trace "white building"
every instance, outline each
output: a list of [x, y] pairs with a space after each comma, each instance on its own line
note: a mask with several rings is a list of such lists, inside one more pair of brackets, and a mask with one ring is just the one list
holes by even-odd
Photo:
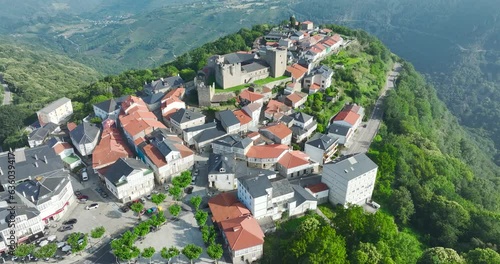
[[322, 133], [317, 133], [309, 140], [305, 143], [305, 147], [304, 151], [310, 158], [312, 160], [319, 163], [321, 165], [330, 161], [333, 155], [337, 152], [337, 148], [339, 139], [328, 135], [320, 134]]
[[362, 205], [371, 200], [371, 198], [375, 183], [378, 166], [363, 153], [349, 157], [339, 162], [324, 164], [322, 182], [326, 184], [329, 188], [329, 201], [333, 204], [341, 204], [347, 207], [349, 204], [356, 205]]
[[176, 133], [181, 134], [184, 129], [190, 128], [202, 125], [205, 123], [205, 115], [194, 111], [190, 109], [181, 108], [171, 115], [170, 116], [170, 122], [171, 126]]
[[318, 202], [316, 198], [308, 192], [302, 187], [298, 185], [292, 185], [293, 191], [294, 189], [294, 194], [293, 198], [289, 200], [288, 204], [289, 216], [299, 215], [305, 213], [309, 210], [316, 210]]
[[254, 128], [258, 127], [261, 113], [262, 108], [262, 104], [256, 103], [250, 103], [242, 108], [243, 111], [249, 115], [252, 119], [251, 123], [249, 126], [253, 128]]
[[231, 135], [227, 135], [211, 143], [212, 147], [213, 153], [218, 154], [225, 154], [233, 156], [236, 158], [244, 160], [245, 156], [248, 152], [251, 146], [253, 146], [253, 141], [249, 138], [242, 138], [236, 134]]
[[303, 88], [308, 89], [312, 86], [310, 85], [316, 84], [323, 90], [329, 87], [331, 84], [332, 79], [333, 75], [333, 70], [328, 67], [324, 65], [319, 66], [321, 67], [316, 68], [309, 73], [305, 78], [304, 76], [304, 83]]
[[308, 175], [312, 173], [318, 169], [318, 164], [310, 160], [308, 155], [300, 151], [289, 151], [281, 157], [277, 163], [276, 168], [279, 172], [279, 174], [285, 177], [290, 178], [295, 178], [300, 177], [304, 175]]
[[297, 142], [301, 142], [305, 140], [311, 136], [316, 130], [317, 126], [317, 123], [312, 116], [306, 114], [301, 112], [297, 112], [290, 115], [293, 119], [293, 124], [290, 129], [291, 129], [293, 136], [294, 141]]
[[18, 203], [15, 208], [15, 214], [14, 225], [9, 226], [9, 222], [11, 222], [11, 214], [8, 203], [3, 200], [0, 205], [0, 235], [1, 239], [0, 244], [0, 251], [8, 250], [8, 246], [12, 240], [18, 243], [23, 242], [30, 242], [38, 238], [43, 237], [43, 232], [45, 225], [40, 217], [40, 213], [37, 209], [28, 207]]
[[70, 137], [74, 146], [82, 156], [87, 156], [91, 154], [95, 148], [98, 142], [99, 138], [101, 132], [99, 128], [93, 124], [85, 122], [83, 122], [74, 129], [70, 131]]
[[73, 109], [70, 98], [63, 97], [53, 102], [46, 106], [42, 109], [37, 112], [38, 119], [41, 126], [51, 122], [56, 124], [60, 124], [67, 119], [73, 114]]
[[110, 116], [117, 117], [119, 113], [120, 109], [119, 104], [115, 99], [111, 98], [111, 99], [98, 103], [93, 105], [93, 110], [95, 115], [103, 120], [107, 119]]
[[117, 198], [123, 202], [132, 201], [150, 193], [154, 187], [154, 174], [152, 170], [148, 169], [146, 165], [139, 160], [127, 158], [121, 158], [108, 169], [105, 175], [106, 186]]
[[319, 183], [317, 184], [309, 185], [305, 187], [306, 192], [307, 191], [317, 199], [318, 204], [322, 204], [323, 203], [328, 202], [329, 193], [329, 189], [327, 185], [323, 183]]
[[217, 124], [215, 122], [211, 122], [205, 124], [194, 127], [189, 127], [191, 128], [184, 129], [182, 133], [183, 139], [188, 145], [194, 145], [195, 143], [195, 137], [202, 133], [203, 131], [212, 129], [216, 128]]
[[235, 173], [234, 163], [234, 159], [225, 155], [215, 154], [211, 153], [207, 163], [208, 165], [208, 179], [209, 187], [214, 188], [218, 190], [224, 191], [233, 190], [237, 188], [237, 183]]
[[229, 110], [223, 110], [225, 111], [220, 111], [216, 113], [216, 117], [220, 122], [225, 131], [229, 134], [234, 134], [239, 132], [240, 130], [240, 122], [233, 112]]

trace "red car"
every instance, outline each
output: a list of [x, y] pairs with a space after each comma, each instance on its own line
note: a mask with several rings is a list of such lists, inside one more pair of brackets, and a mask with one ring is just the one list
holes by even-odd
[[84, 199], [88, 200], [89, 197], [86, 195], [80, 195], [76, 197], [78, 198], [76, 199]]

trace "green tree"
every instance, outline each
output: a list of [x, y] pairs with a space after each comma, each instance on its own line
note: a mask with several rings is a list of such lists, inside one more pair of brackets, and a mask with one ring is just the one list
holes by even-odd
[[180, 176], [174, 177], [172, 180], [172, 185], [177, 186], [182, 189], [185, 188], [190, 185], [190, 184], [192, 180], [191, 172], [189, 171], [183, 171]]
[[169, 210], [170, 214], [171, 214], [175, 217], [177, 217], [179, 214], [181, 210], [181, 206], [177, 204], [174, 204], [170, 206], [168, 210]]
[[197, 222], [197, 224], [201, 227], [205, 225], [208, 218], [208, 213], [204, 211], [200, 210], [197, 210], [195, 214], [195, 218]]
[[189, 81], [193, 80], [196, 75], [196, 73], [193, 69], [187, 68], [183, 69], [182, 69], [179, 74], [183, 80], [188, 81]]
[[133, 229], [135, 234], [139, 236], [139, 237], [143, 237], [147, 235], [150, 231], [150, 226], [151, 226], [149, 221], [144, 221], [139, 224]]
[[391, 203], [396, 219], [401, 223], [405, 225], [408, 223], [411, 217], [415, 212], [415, 210], [413, 202], [410, 191], [406, 187], [401, 187], [393, 191], [392, 198], [393, 203]]
[[151, 198], [151, 201], [158, 206], [166, 199], [166, 195], [162, 193], [157, 193], [159, 194], [153, 194]]
[[94, 238], [100, 238], [104, 235], [105, 231], [105, 228], [102, 226], [96, 228], [92, 230], [91, 231], [91, 237]]
[[57, 250], [57, 244], [55, 243], [50, 243], [36, 250], [35, 251], [33, 254], [35, 257], [41, 259], [52, 258], [55, 254]]
[[182, 249], [182, 254], [184, 255], [190, 260], [191, 264], [193, 263], [193, 260], [198, 259], [203, 251], [202, 248], [193, 244], [189, 244]]
[[140, 255], [144, 258], [150, 259], [149, 260], [150, 264], [151, 262], [151, 258], [154, 256], [155, 252], [155, 248], [153, 247], [146, 247], [148, 248], [144, 248], [142, 254]]
[[467, 264], [500, 264], [500, 254], [493, 250], [488, 248], [483, 249], [479, 248], [478, 248], [471, 250], [465, 254], [465, 259]]
[[25, 257], [33, 252], [35, 248], [35, 245], [33, 244], [19, 244], [14, 251], [14, 255], [21, 258]]
[[218, 260], [222, 257], [223, 253], [223, 249], [221, 244], [211, 244], [211, 245], [207, 247], [207, 253], [209, 256], [209, 257], [213, 259], [218, 263]]
[[356, 264], [366, 264], [370, 263], [371, 264], [375, 264], [379, 263], [382, 259], [383, 256], [378, 252], [377, 248], [373, 244], [369, 243], [365, 243], [361, 242], [359, 246], [359, 249], [354, 252], [353, 257], [351, 263]]
[[179, 200], [181, 198], [182, 194], [182, 190], [179, 186], [175, 186], [175, 185], [170, 188], [169, 189], [169, 193], [175, 200]]
[[169, 248], [164, 247], [163, 249], [162, 247], [161, 254], [162, 258], [166, 259], [168, 264], [169, 262], [170, 264], [170, 260], [175, 257], [179, 255], [180, 253], [179, 249], [177, 249], [177, 248], [173, 246]]
[[449, 248], [437, 247], [429, 248], [425, 250], [423, 254], [420, 258], [417, 263], [420, 264], [464, 264], [465, 262], [463, 258], [453, 249]]
[[[76, 232], [77, 233], [73, 233], [68, 237], [67, 242], [67, 244], [71, 246], [71, 249], [73, 253], [79, 252], [85, 249], [87, 245], [88, 241], [87, 234]], [[82, 240], [82, 241], [80, 244], [79, 241]]]
[[138, 214], [140, 220], [140, 214], [139, 216], [140, 212], [144, 209], [144, 205], [140, 202], [136, 202], [138, 203], [133, 203], [131, 206], [131, 210]]
[[194, 196], [193, 195], [190, 199], [190, 203], [194, 206], [195, 210], [198, 210], [200, 205], [202, 201], [202, 198], [198, 195]]

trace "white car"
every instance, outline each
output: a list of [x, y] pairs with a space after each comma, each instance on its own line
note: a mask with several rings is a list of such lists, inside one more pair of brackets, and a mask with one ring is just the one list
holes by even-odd
[[96, 209], [100, 206], [99, 205], [98, 203], [95, 203], [91, 204], [85, 207], [86, 210]]
[[85, 171], [83, 172], [82, 173], [82, 181], [87, 181], [89, 179], [88, 176], [87, 172]]

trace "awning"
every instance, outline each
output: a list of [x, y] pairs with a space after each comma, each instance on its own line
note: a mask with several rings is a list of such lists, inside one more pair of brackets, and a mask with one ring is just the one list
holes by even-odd
[[42, 220], [46, 220], [53, 216], [58, 214], [62, 212], [62, 210], [63, 212], [65, 208], [68, 204], [69, 206], [69, 201], [67, 201], [62, 208], [61, 208], [52, 214], [42, 219]]

